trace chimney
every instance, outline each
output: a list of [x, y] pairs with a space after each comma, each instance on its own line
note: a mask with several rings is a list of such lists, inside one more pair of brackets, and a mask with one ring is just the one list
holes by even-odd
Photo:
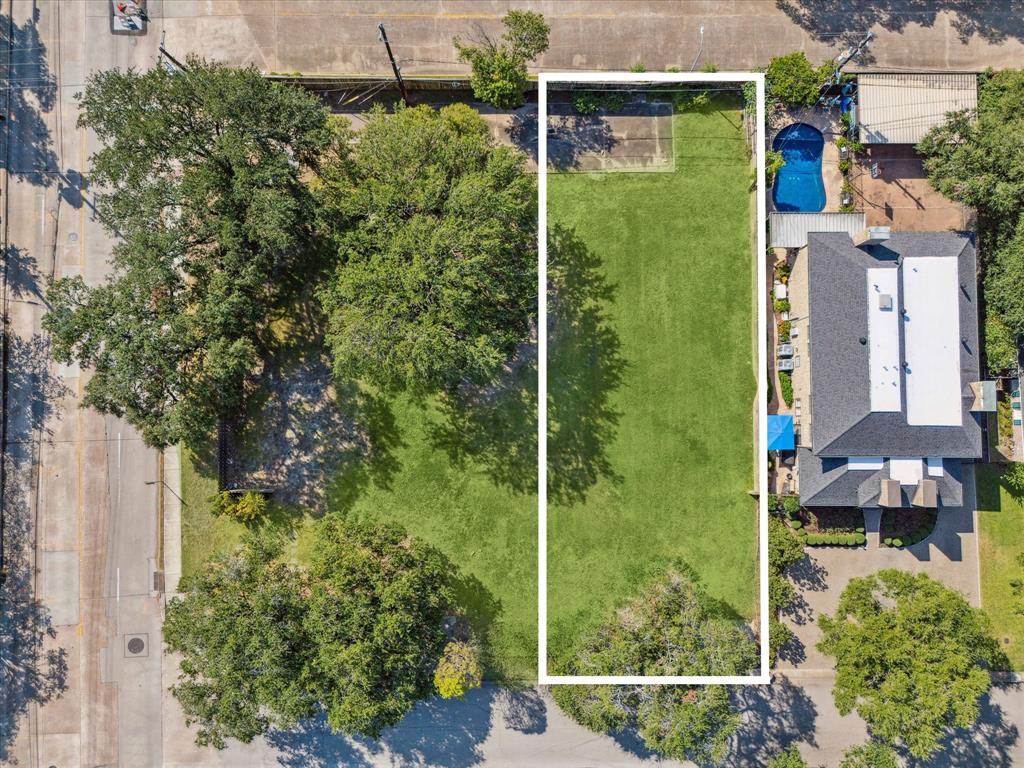
[[901, 489], [899, 479], [881, 478], [881, 489], [879, 501], [880, 506], [891, 508], [898, 508], [902, 506]]
[[937, 508], [937, 486], [936, 481], [929, 479], [922, 479], [919, 482], [911, 502], [914, 506], [926, 508]]

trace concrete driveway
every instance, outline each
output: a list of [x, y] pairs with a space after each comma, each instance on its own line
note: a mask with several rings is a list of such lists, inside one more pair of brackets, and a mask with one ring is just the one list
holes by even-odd
[[867, 548], [817, 547], [807, 549], [808, 557], [791, 574], [799, 589], [800, 599], [784, 620], [796, 633], [797, 641], [787, 648], [778, 665], [780, 671], [797, 670], [801, 673], [832, 673], [832, 660], [819, 653], [815, 646], [822, 636], [816, 624], [819, 614], [834, 612], [842, 592], [852, 578], [868, 575], [888, 567], [925, 574], [964, 594], [973, 605], [980, 606], [980, 583], [975, 505], [975, 478], [973, 466], [964, 465], [964, 507], [941, 509], [935, 530], [928, 539], [912, 547], [896, 549], [878, 545], [878, 513], [866, 515]]

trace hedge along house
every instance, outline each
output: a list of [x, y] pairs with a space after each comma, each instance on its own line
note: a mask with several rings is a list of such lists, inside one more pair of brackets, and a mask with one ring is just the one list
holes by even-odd
[[803, 369], [798, 395], [806, 402], [797, 439], [797, 478], [802, 504], [811, 507], [935, 508], [962, 505], [962, 463], [982, 457], [983, 443], [981, 417], [995, 408], [995, 384], [981, 381], [975, 250], [972, 236], [954, 232], [893, 234], [875, 229], [855, 239], [844, 233], [812, 233], [798, 254], [791, 281], [797, 280], [804, 317], [795, 318]]

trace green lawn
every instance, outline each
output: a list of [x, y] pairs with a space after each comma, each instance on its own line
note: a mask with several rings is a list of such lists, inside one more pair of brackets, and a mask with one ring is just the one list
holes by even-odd
[[568, 285], [558, 287], [549, 346], [549, 451], [548, 576], [549, 648], [553, 663], [571, 651], [581, 634], [634, 594], [642, 582], [678, 558], [692, 566], [713, 596], [747, 619], [755, 615], [757, 592], [757, 507], [748, 493], [754, 485], [754, 296], [752, 167], [742, 134], [738, 104], [718, 102], [712, 110], [681, 112], [674, 117], [674, 172], [561, 173], [548, 175], [551, 285], [563, 274]]
[[[377, 402], [375, 419], [387, 424], [388, 443], [386, 471], [372, 471], [354, 461], [334, 478], [324, 478], [331, 486], [331, 507], [359, 517], [393, 521], [444, 551], [462, 571], [461, 596], [478, 630], [486, 635], [488, 677], [515, 683], [536, 680], [536, 422], [518, 413], [524, 408], [535, 411], [533, 371], [528, 369], [523, 379], [496, 400], [497, 408], [479, 410], [474, 417], [459, 421], [448, 418], [435, 402], [417, 403], [405, 398]], [[191, 461], [184, 461], [182, 483], [185, 505], [182, 536], [184, 573], [191, 572], [213, 553], [232, 547], [243, 533], [243, 526], [211, 515], [206, 500], [216, 489], [216, 480], [197, 472]], [[293, 557], [301, 562], [309, 558], [312, 520], [307, 514], [293, 526]]]
[[982, 605], [993, 621], [996, 636], [1010, 659], [1015, 670], [1024, 670], [1024, 616], [1016, 612], [1021, 605], [1020, 599], [1014, 597], [1010, 584], [1011, 580], [1024, 579], [1024, 570], [1017, 562], [1018, 556], [1024, 553], [1024, 504], [999, 483], [1000, 469], [998, 465], [979, 465], [976, 470]]

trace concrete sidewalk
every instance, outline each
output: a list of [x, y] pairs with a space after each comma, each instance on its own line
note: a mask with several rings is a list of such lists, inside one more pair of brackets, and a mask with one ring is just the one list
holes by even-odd
[[[536, 63], [538, 70], [624, 70], [640, 62], [652, 71], [674, 66], [685, 71], [711, 61], [724, 70], [764, 67], [772, 56], [802, 49], [815, 64], [844, 50], [849, 38], [858, 38], [871, 28], [877, 36], [870, 49], [873, 69], [945, 69], [975, 71], [1019, 65], [1024, 58], [1024, 22], [1008, 3], [958, 3], [959, 15], [914, 0], [857, 4], [857, 8], [822, 0], [758, 0], [662, 2], [658, 0], [360, 0], [332, 3], [319, 0], [221, 0], [201, 3], [194, 0], [150, 0], [151, 36], [166, 29], [168, 49], [179, 58], [190, 52], [236, 64], [253, 64], [264, 71], [281, 73], [393, 75], [385, 51], [377, 36], [377, 24], [382, 21], [406, 75], [464, 75], [469, 69], [458, 60], [451, 38], [501, 37], [500, 18], [511, 8], [540, 11], [551, 27], [551, 48]], [[96, 3], [90, 12], [105, 11]]]

